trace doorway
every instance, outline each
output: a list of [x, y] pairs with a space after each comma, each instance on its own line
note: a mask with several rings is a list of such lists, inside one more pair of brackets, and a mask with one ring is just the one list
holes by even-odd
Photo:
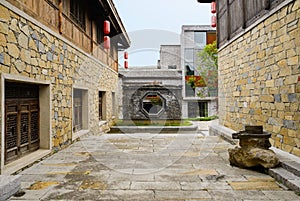
[[40, 121], [39, 98], [39, 85], [33, 84], [21, 83], [5, 81], [5, 86], [5, 164], [12, 161], [20, 158], [26, 154], [30, 153], [38, 149], [40, 145], [40, 127], [39, 129]]

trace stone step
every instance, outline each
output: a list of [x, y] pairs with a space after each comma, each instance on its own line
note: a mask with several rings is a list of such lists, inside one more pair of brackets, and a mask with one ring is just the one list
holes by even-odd
[[20, 176], [2, 175], [0, 175], [0, 201], [4, 201], [7, 200], [21, 189], [21, 187]]
[[292, 173], [298, 176], [299, 178], [300, 176], [300, 163], [299, 163], [295, 161], [286, 161], [281, 163], [282, 168], [283, 168]]
[[280, 182], [287, 187], [292, 190], [296, 192], [296, 193], [300, 193], [300, 177], [294, 174], [286, 169], [282, 167], [276, 167], [278, 168], [273, 168], [268, 170], [269, 175], [270, 175], [276, 180]]

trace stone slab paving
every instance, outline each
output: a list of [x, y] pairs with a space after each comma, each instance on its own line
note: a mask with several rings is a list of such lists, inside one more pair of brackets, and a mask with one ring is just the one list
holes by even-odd
[[12, 197], [10, 201], [23, 200], [228, 200], [232, 201], [239, 200], [247, 201], [254, 200], [300, 200], [299, 196], [283, 187], [268, 175], [251, 170], [241, 169], [229, 165], [227, 149], [233, 146], [217, 136], [207, 136], [201, 133], [163, 134], [135, 133], [137, 134], [110, 134], [85, 136], [67, 148], [57, 153], [19, 173], [21, 182], [21, 187], [26, 194], [18, 197]]

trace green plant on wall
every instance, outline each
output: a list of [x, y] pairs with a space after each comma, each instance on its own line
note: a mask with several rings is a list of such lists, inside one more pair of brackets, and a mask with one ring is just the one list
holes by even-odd
[[189, 84], [193, 90], [196, 88], [196, 78], [194, 76], [190, 76], [187, 81], [187, 84]]
[[203, 80], [201, 76], [195, 76], [194, 75], [186, 77], [188, 78], [186, 82], [187, 82], [187, 84], [191, 86], [192, 89], [195, 89], [197, 87], [201, 87], [206, 86], [206, 84], [204, 80]]

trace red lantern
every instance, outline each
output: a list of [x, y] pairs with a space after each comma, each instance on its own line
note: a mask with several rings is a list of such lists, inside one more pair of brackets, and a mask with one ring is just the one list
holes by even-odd
[[214, 27], [212, 28], [216, 27], [216, 22], [217, 20], [215, 15], [214, 14], [211, 18], [211, 27]]
[[103, 25], [104, 29], [104, 34], [107, 35], [110, 33], [110, 22], [107, 20], [104, 21], [104, 27]]
[[127, 69], [128, 67], [128, 61], [124, 61], [124, 68]]
[[211, 13], [214, 13], [212, 14], [216, 13], [216, 2], [211, 2]]
[[124, 59], [128, 59], [128, 52], [124, 52]]
[[108, 36], [104, 36], [104, 45], [103, 45], [105, 49], [110, 49], [110, 37]]

